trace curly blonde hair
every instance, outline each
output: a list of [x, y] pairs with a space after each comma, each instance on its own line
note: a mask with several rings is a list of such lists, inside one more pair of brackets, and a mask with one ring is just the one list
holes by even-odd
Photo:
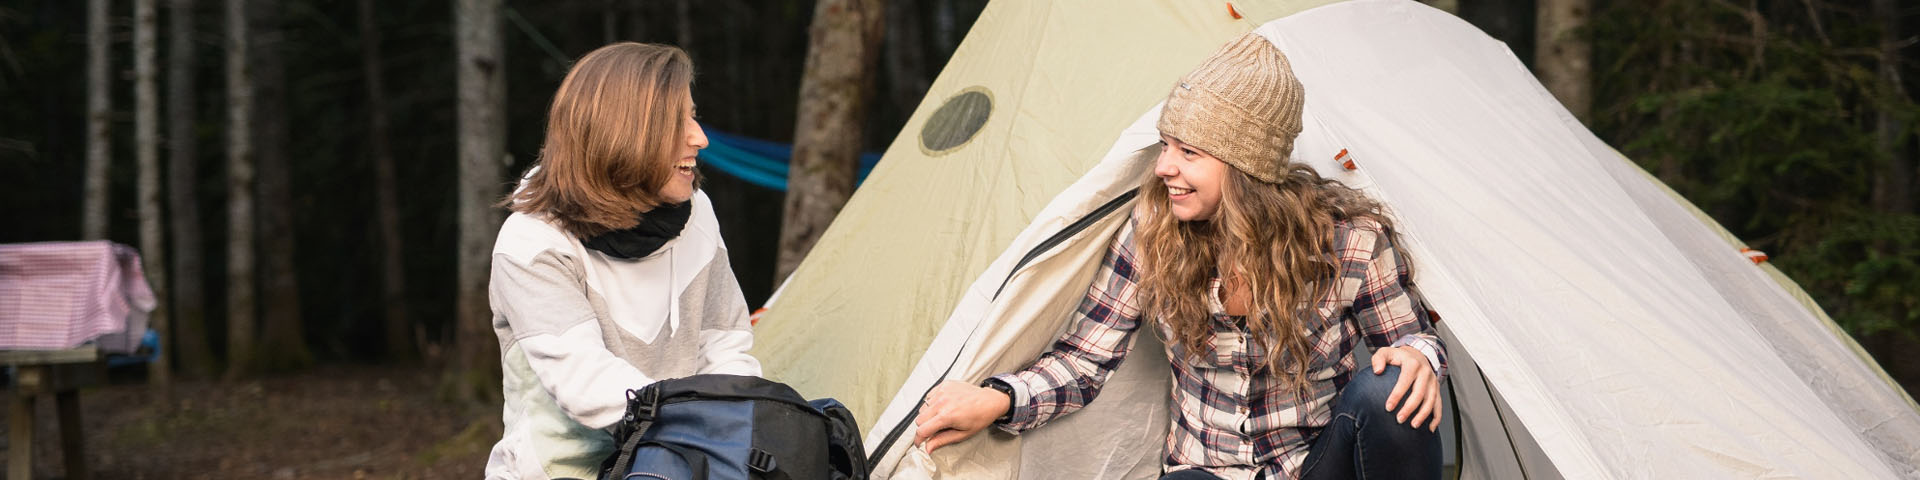
[[1172, 339], [1194, 357], [1213, 333], [1206, 298], [1208, 284], [1217, 273], [1225, 285], [1244, 284], [1253, 298], [1246, 325], [1258, 348], [1265, 347], [1269, 367], [1297, 391], [1307, 388], [1312, 353], [1306, 321], [1311, 308], [1333, 292], [1328, 283], [1338, 268], [1329, 249], [1337, 222], [1365, 217], [1375, 220], [1390, 231], [1391, 220], [1381, 203], [1333, 179], [1324, 178], [1306, 165], [1289, 164], [1278, 183], [1265, 183], [1235, 168], [1229, 168], [1219, 208], [1212, 218], [1202, 221], [1181, 221], [1173, 216], [1166, 187], [1158, 176], [1148, 175], [1141, 188], [1148, 213], [1135, 225], [1142, 277], [1140, 284], [1144, 315], [1164, 321]]

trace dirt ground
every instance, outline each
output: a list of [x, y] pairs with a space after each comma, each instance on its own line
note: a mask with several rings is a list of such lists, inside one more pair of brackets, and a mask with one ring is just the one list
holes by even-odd
[[[500, 433], [498, 407], [458, 407], [437, 395], [437, 375], [418, 368], [364, 367], [329, 367], [308, 372], [235, 383], [184, 381], [176, 383], [170, 396], [161, 399], [137, 374], [116, 371], [109, 385], [81, 391], [87, 462], [92, 478], [141, 479], [218, 479], [241, 478], [306, 479], [469, 479], [481, 477], [488, 450]], [[54, 405], [51, 396], [36, 402], [33, 478], [66, 478]], [[0, 433], [13, 428], [0, 417]]]
[[[87, 461], [93, 478], [134, 479], [466, 479], [481, 478], [488, 450], [500, 434], [498, 406], [464, 406], [442, 399], [438, 373], [416, 367], [323, 367], [312, 371], [235, 383], [190, 380], [177, 382], [166, 399], [147, 387], [138, 368], [113, 371], [108, 385], [84, 390], [81, 395]], [[53, 399], [46, 396], [36, 404], [33, 478], [66, 478]], [[1881, 336], [1861, 342], [1880, 355], [1882, 364], [1912, 392], [1920, 385], [1920, 355], [1890, 355], [1886, 352], [1920, 348], [1912, 338]], [[0, 408], [0, 443], [5, 449], [11, 426]]]

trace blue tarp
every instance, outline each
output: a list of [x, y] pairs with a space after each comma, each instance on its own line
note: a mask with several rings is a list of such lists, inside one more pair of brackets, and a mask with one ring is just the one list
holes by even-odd
[[[791, 145], [743, 137], [708, 128], [703, 125], [710, 145], [699, 153], [700, 161], [720, 171], [762, 187], [782, 191], [786, 191], [789, 164], [792, 153]], [[881, 157], [880, 153], [862, 153], [856, 173], [856, 184], [864, 179]]]
[[161, 346], [158, 332], [152, 329], [147, 329], [144, 334], [139, 348], [135, 353], [127, 354], [108, 354], [106, 357], [109, 367], [121, 367], [149, 363], [155, 361], [161, 353]]

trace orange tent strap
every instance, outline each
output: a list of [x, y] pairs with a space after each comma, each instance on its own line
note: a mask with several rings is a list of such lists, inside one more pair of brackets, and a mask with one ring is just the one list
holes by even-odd
[[1357, 167], [1350, 157], [1347, 149], [1343, 149], [1336, 155], [1335, 160], [1340, 162], [1344, 169], [1349, 170], [1356, 170]]
[[750, 326], [757, 326], [757, 324], [761, 319], [762, 315], [768, 311], [768, 309], [763, 307], [756, 310], [750, 315]]
[[1764, 252], [1750, 248], [1746, 248], [1742, 247], [1741, 252], [1756, 265], [1765, 262], [1769, 259], [1769, 256]]
[[1228, 2], [1227, 5], [1230, 16], [1235, 19], [1241, 19], [1244, 17], [1236, 9], [1231, 2]]

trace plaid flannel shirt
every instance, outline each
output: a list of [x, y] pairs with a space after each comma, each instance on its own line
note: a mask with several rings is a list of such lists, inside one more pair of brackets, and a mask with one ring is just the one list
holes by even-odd
[[[1379, 223], [1361, 219], [1337, 223], [1331, 249], [1339, 264], [1336, 278], [1320, 287], [1332, 289], [1306, 319], [1313, 351], [1308, 392], [1297, 394], [1267, 368], [1264, 343], [1249, 336], [1239, 318], [1226, 315], [1220, 300], [1220, 281], [1216, 276], [1208, 290], [1214, 333], [1196, 356], [1170, 341], [1166, 351], [1173, 364], [1171, 419], [1164, 461], [1168, 471], [1198, 468], [1226, 479], [1297, 478], [1310, 442], [1331, 419], [1331, 403], [1356, 366], [1351, 354], [1358, 337], [1372, 347], [1411, 346], [1424, 353], [1438, 375], [1445, 376], [1446, 356], [1425, 308], [1412, 290], [1409, 270]], [[1132, 222], [1127, 223], [1112, 244], [1069, 328], [1029, 369], [994, 377], [1014, 387], [1012, 415], [1000, 428], [1017, 434], [1083, 407], [1097, 395], [1104, 381], [1128, 353], [1140, 314]], [[1164, 322], [1154, 322], [1164, 338], [1172, 338]]]

